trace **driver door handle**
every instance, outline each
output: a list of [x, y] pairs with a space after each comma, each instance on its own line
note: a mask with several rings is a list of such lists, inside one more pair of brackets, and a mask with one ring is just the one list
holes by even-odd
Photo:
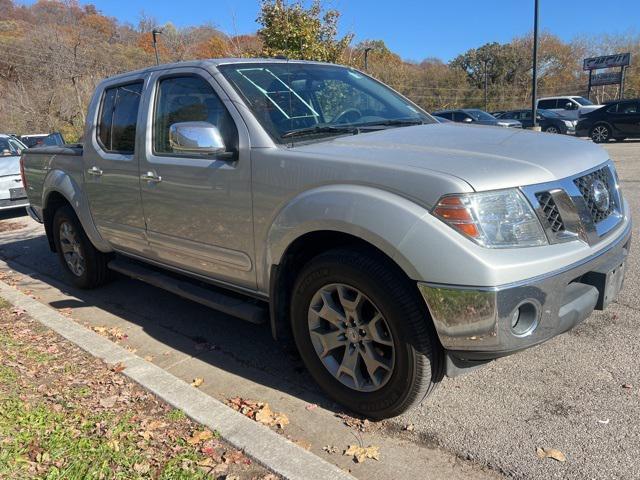
[[96, 166], [92, 166], [91, 168], [87, 170], [87, 172], [89, 175], [96, 176], [101, 176], [103, 173], [103, 171], [99, 168]]
[[158, 183], [162, 181], [162, 177], [157, 175], [153, 172], [150, 171], [145, 174], [142, 174], [141, 177], [142, 180], [146, 180], [149, 183]]

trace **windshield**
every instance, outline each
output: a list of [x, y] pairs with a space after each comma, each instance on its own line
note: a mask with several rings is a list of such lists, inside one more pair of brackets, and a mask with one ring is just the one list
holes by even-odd
[[16, 139], [4, 137], [0, 138], [0, 157], [13, 156], [19, 156], [25, 148], [23, 144]]
[[549, 118], [557, 118], [562, 116], [553, 111], [544, 109], [537, 109], [537, 112], [542, 116]]
[[470, 115], [477, 121], [491, 121], [496, 119], [496, 118], [488, 113], [481, 110], [465, 110], [466, 113]]
[[417, 107], [382, 84], [352, 69], [333, 65], [290, 63], [249, 63], [222, 65], [219, 70], [241, 95], [265, 130], [278, 142], [288, 142], [290, 137], [306, 135], [334, 135], [348, 133], [359, 133], [375, 126], [387, 128], [418, 123], [434, 123], [433, 119]]
[[589, 100], [583, 97], [572, 97], [572, 99], [580, 104], [580, 105], [585, 106], [593, 105], [593, 103]]

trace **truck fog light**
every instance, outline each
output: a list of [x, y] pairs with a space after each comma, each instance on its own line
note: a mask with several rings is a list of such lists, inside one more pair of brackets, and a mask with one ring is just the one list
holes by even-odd
[[517, 336], [524, 336], [528, 335], [536, 328], [538, 321], [538, 309], [532, 302], [524, 302], [515, 309], [511, 317], [511, 329], [513, 334]]

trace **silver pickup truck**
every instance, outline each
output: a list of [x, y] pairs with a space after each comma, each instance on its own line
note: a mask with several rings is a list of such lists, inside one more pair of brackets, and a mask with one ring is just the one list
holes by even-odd
[[28, 150], [21, 160], [33, 219], [43, 223], [52, 250], [57, 252], [73, 284], [90, 289], [108, 281], [110, 270], [134, 277], [253, 323], [269, 322], [275, 338], [292, 339], [313, 377], [331, 397], [357, 412], [376, 419], [397, 415], [424, 399], [445, 374], [451, 376], [540, 343], [566, 331], [612, 301], [622, 286], [631, 233], [629, 206], [622, 195], [615, 167], [602, 148], [583, 140], [523, 130], [439, 123], [415, 104], [362, 72], [341, 66], [311, 62], [255, 59], [223, 59], [164, 65], [109, 78], [100, 84], [89, 106], [84, 144]]

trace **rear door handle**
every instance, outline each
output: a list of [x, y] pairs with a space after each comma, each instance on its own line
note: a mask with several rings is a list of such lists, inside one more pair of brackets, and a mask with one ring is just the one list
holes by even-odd
[[90, 175], [97, 176], [101, 176], [103, 173], [103, 171], [99, 168], [96, 166], [92, 166], [91, 168], [87, 170], [87, 173]]
[[146, 180], [149, 183], [158, 183], [162, 181], [162, 177], [157, 175], [153, 172], [150, 171], [145, 174], [142, 174], [141, 177], [142, 180]]

